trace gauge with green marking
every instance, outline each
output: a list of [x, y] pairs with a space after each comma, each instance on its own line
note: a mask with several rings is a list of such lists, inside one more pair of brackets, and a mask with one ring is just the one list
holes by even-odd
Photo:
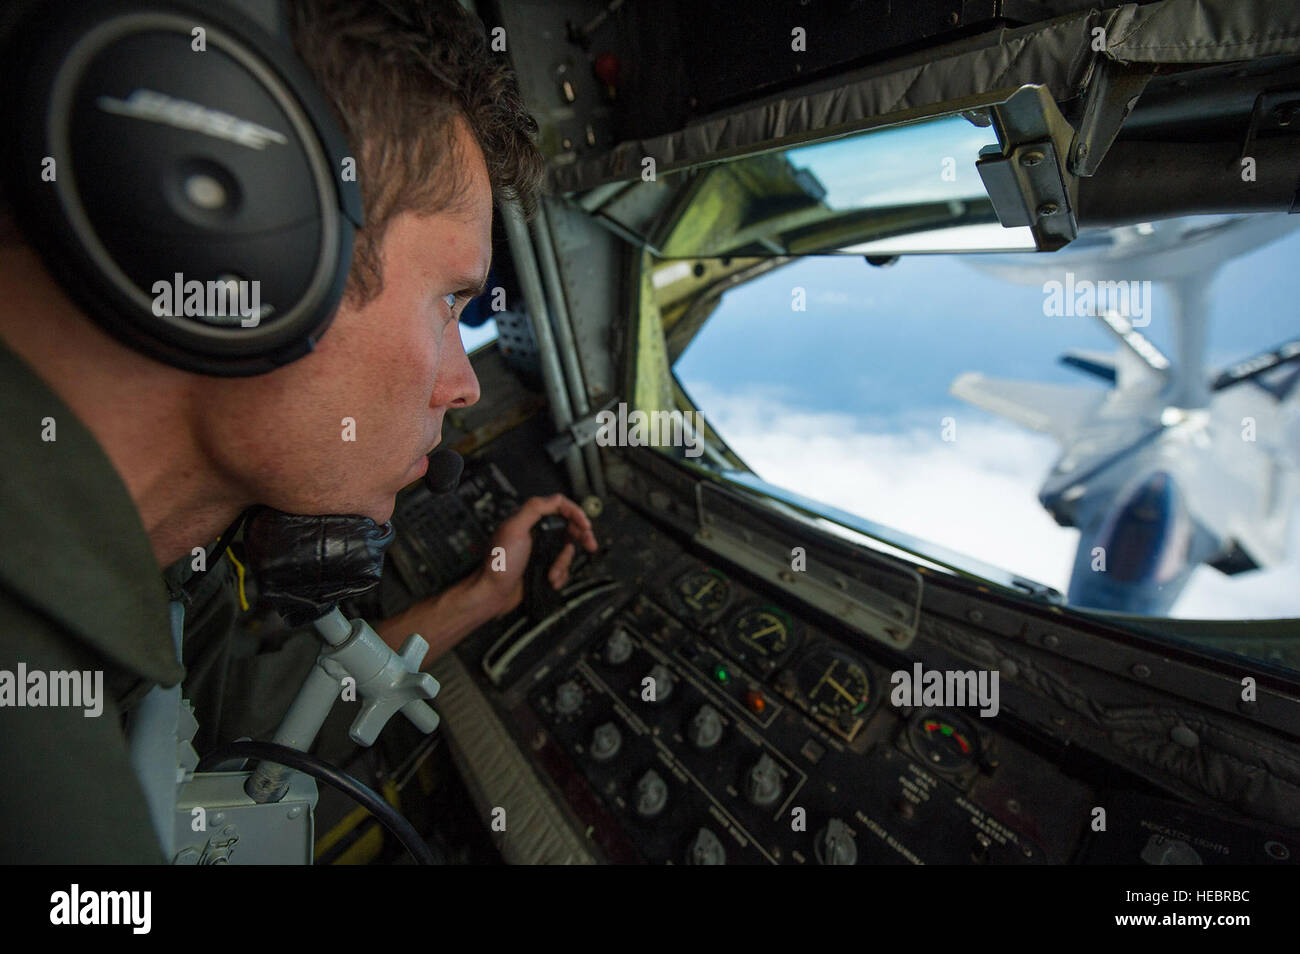
[[924, 763], [944, 771], [955, 771], [973, 764], [979, 756], [979, 735], [970, 720], [958, 713], [946, 710], [925, 709], [914, 716], [908, 728], [908, 738], [913, 750]]

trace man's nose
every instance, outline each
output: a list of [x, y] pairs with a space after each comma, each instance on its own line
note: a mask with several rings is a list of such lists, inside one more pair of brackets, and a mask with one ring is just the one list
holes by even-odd
[[444, 397], [444, 401], [435, 401], [435, 404], [447, 404], [458, 407], [471, 406], [479, 401], [481, 394], [478, 380], [464, 348], [458, 322], [455, 333], [455, 342], [446, 350], [437, 389]]

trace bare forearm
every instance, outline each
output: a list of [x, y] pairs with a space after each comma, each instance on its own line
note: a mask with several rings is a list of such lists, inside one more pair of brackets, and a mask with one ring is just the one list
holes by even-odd
[[589, 552], [597, 552], [598, 545], [590, 520], [577, 504], [560, 494], [545, 497], [534, 497], [498, 527], [492, 538], [492, 558], [484, 563], [476, 573], [437, 596], [420, 602], [402, 613], [376, 625], [376, 630], [387, 645], [397, 650], [411, 633], [418, 632], [430, 646], [421, 667], [425, 668], [480, 625], [519, 606], [524, 599], [524, 577], [532, 549], [531, 530], [537, 522], [547, 515], [561, 515], [568, 521], [570, 539], [549, 569], [548, 579], [552, 587], [559, 590], [568, 581], [569, 568], [578, 544]]
[[438, 595], [415, 604], [402, 613], [378, 623], [375, 629], [387, 645], [397, 651], [411, 633], [419, 633], [430, 646], [420, 669], [426, 669], [439, 657], [475, 629], [500, 613], [502, 609], [489, 588], [484, 586], [479, 574], [474, 574]]

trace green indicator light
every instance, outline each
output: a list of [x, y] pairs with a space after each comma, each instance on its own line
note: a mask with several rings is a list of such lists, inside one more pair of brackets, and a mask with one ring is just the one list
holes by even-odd
[[721, 666], [715, 668], [715, 676], [719, 682], [727, 682], [729, 678], [729, 674], [727, 670]]

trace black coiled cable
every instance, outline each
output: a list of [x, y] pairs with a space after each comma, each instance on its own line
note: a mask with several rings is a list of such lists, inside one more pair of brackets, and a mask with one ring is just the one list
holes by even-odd
[[434, 854], [413, 826], [375, 791], [353, 777], [313, 755], [270, 742], [245, 740], [227, 743], [207, 754], [199, 764], [197, 771], [209, 771], [210, 767], [232, 759], [255, 759], [267, 761], [300, 771], [344, 793], [369, 810], [401, 843], [420, 865], [433, 865], [438, 863]]

